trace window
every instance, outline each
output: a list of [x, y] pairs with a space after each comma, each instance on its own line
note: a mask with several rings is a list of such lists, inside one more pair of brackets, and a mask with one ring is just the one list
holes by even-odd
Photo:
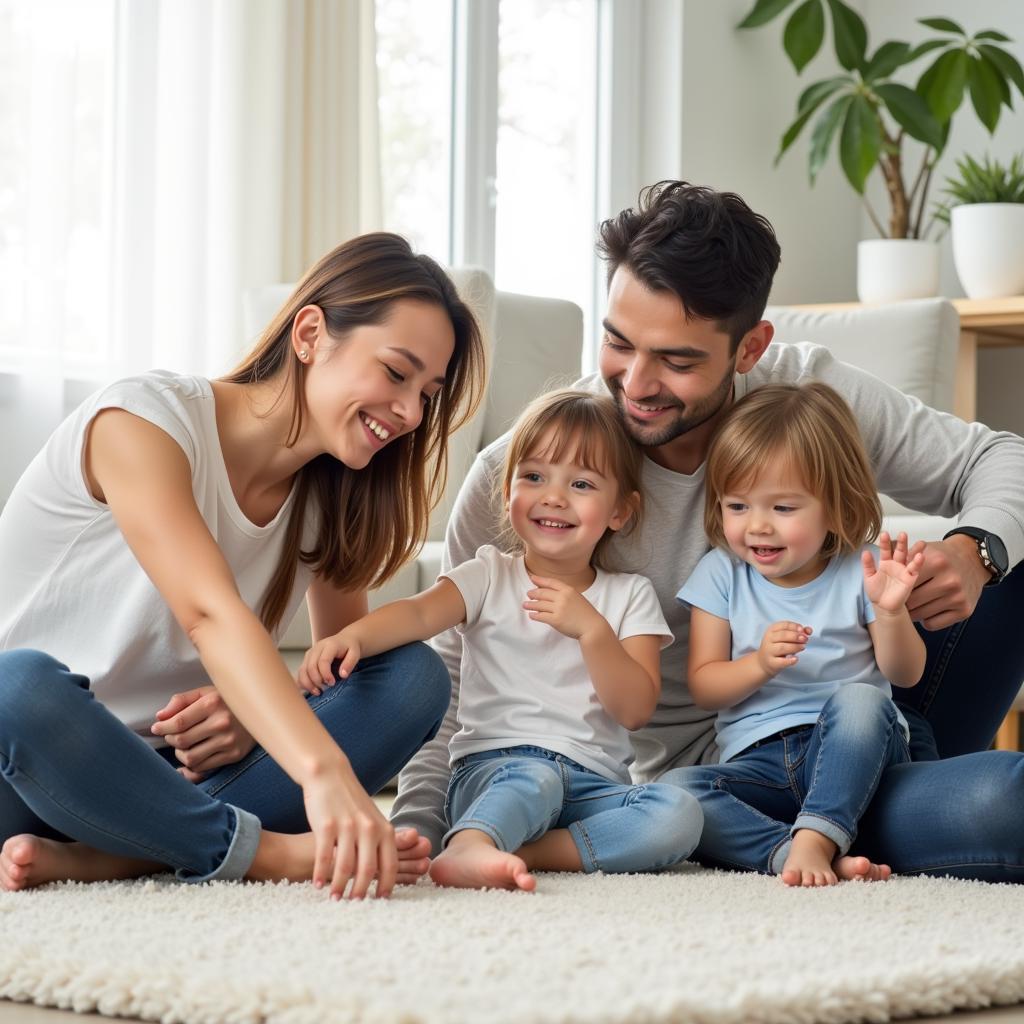
[[383, 202], [386, 227], [406, 235], [415, 244], [446, 262], [483, 266], [501, 289], [571, 299], [584, 310], [585, 338], [593, 335], [594, 306], [597, 155], [598, 0], [376, 0]]

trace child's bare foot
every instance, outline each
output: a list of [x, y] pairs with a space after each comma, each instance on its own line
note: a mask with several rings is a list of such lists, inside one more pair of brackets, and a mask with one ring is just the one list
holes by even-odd
[[468, 834], [464, 832], [455, 836], [447, 848], [432, 862], [429, 872], [431, 878], [437, 885], [467, 888], [497, 888], [527, 891], [534, 891], [537, 881], [529, 872], [524, 861], [518, 856], [498, 850], [487, 838], [478, 833], [479, 839], [462, 839]]
[[160, 865], [153, 862], [122, 857], [101, 851], [81, 843], [59, 842], [27, 834], [10, 837], [0, 851], [0, 887], [7, 891], [18, 891], [57, 881], [96, 881], [133, 878], [163, 870]]
[[836, 858], [833, 862], [833, 868], [840, 880], [857, 881], [884, 881], [889, 879], [892, 873], [891, 868], [885, 864], [875, 864], [865, 857], [861, 856], [843, 856]]
[[429, 856], [431, 849], [430, 840], [422, 836], [413, 828], [396, 829], [395, 838], [398, 856], [398, 871], [396, 883], [400, 885], [413, 885], [428, 871], [430, 864]]
[[781, 876], [783, 882], [790, 886], [812, 887], [838, 884], [839, 880], [832, 864], [837, 852], [837, 845], [825, 836], [811, 829], [798, 829], [793, 836], [789, 853], [786, 859]]

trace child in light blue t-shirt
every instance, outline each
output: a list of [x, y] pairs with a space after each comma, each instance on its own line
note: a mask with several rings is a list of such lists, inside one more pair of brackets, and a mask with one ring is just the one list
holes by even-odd
[[713, 439], [706, 465], [706, 533], [716, 547], [704, 557], [677, 596], [691, 608], [688, 678], [691, 695], [700, 707], [716, 710], [720, 765], [679, 769], [661, 779], [683, 786], [700, 799], [706, 824], [695, 857], [714, 865], [779, 874], [788, 885], [828, 885], [843, 879], [885, 880], [892, 873], [887, 865], [848, 855], [860, 820], [886, 767], [909, 760], [907, 724], [891, 699], [891, 685], [914, 686], [924, 670], [925, 647], [905, 607], [923, 561], [920, 543], [908, 551], [906, 535], [880, 534], [878, 549], [864, 544], [877, 535], [882, 516], [872, 475], [855, 420], [842, 398], [825, 384], [769, 385], [752, 392], [731, 410]]

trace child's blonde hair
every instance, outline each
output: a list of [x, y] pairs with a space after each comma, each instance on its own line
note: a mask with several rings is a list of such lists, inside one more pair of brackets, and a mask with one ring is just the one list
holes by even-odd
[[[502, 541], [509, 550], [522, 551], [522, 542], [512, 529], [507, 512], [507, 505], [517, 465], [532, 456], [541, 456], [556, 462], [568, 456], [574, 462], [618, 483], [618, 501], [632, 511], [624, 530], [634, 530], [643, 512], [641, 476], [642, 470], [642, 454], [626, 433], [613, 400], [608, 397], [567, 388], [548, 392], [530, 403], [516, 421], [505, 457], [501, 485], [501, 503], [506, 508], [502, 521]], [[596, 567], [608, 569], [606, 548], [615, 531], [608, 529], [596, 545], [591, 562]]]
[[829, 529], [821, 553], [825, 557], [854, 552], [877, 537], [881, 524], [882, 512], [872, 471], [856, 421], [848, 405], [838, 393], [826, 384], [814, 382], [801, 385], [774, 384], [762, 386], [738, 401], [721, 422], [712, 440], [706, 465], [705, 531], [711, 544], [728, 549], [723, 529], [721, 501], [724, 494], [752, 485], [770, 461], [781, 459], [797, 474], [808, 491], [822, 502]]

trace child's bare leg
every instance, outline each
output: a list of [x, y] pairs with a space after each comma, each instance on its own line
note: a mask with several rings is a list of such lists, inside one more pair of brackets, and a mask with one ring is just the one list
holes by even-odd
[[832, 840], [812, 829], [797, 829], [780, 876], [786, 885], [808, 887], [833, 885], [842, 880], [882, 881], [891, 877], [891, 870], [888, 865], [871, 863], [866, 857], [836, 856], [838, 848]]
[[[76, 842], [60, 842], [26, 834], [8, 838], [0, 851], [0, 887], [11, 892], [57, 881], [98, 881], [134, 878], [167, 870], [166, 866], [156, 862], [119, 856]], [[315, 846], [311, 833], [292, 835], [262, 831], [254, 860], [245, 877], [251, 880], [304, 881], [311, 879]], [[412, 884], [425, 874], [429, 865], [429, 841], [410, 828], [396, 832], [396, 845], [398, 853], [398, 884]]]
[[498, 850], [490, 836], [478, 830], [466, 829], [453, 836], [447, 847], [432, 863], [429, 870], [430, 876], [437, 885], [468, 888], [497, 888], [533, 891], [537, 882], [520, 856]]
[[516, 851], [530, 871], [578, 872], [584, 870], [577, 846], [568, 829], [553, 829], [543, 835], [540, 839], [525, 845]]

